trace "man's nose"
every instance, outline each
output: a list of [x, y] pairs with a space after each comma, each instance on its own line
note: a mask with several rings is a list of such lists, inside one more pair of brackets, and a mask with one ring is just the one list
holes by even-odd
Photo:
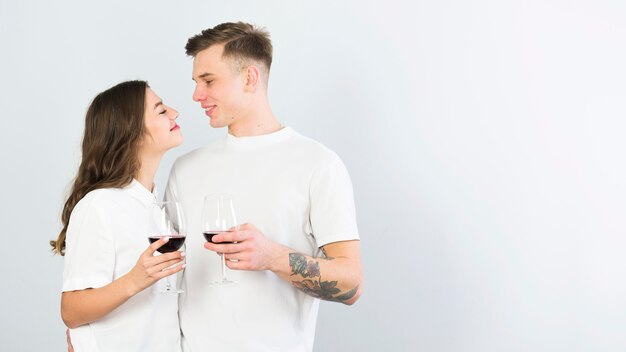
[[202, 101], [206, 99], [205, 94], [198, 88], [200, 87], [196, 87], [194, 90], [192, 98], [194, 101], [198, 102]]

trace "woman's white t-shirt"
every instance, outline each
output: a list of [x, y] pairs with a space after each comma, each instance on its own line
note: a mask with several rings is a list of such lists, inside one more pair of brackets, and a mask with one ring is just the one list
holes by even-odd
[[[95, 189], [79, 201], [72, 212], [66, 236], [66, 250], [63, 279], [63, 292], [102, 287], [124, 275], [133, 268], [141, 254], [149, 245], [149, 215], [157, 197], [137, 181], [133, 180], [131, 184], [124, 188]], [[165, 280], [161, 280], [133, 297], [110, 313], [97, 321], [69, 330], [75, 352], [95, 351], [102, 352], [106, 351], [125, 352], [154, 351], [173, 352], [180, 351], [180, 331], [178, 319], [178, 295], [161, 293]], [[175, 282], [176, 278], [173, 276], [169, 279]]]

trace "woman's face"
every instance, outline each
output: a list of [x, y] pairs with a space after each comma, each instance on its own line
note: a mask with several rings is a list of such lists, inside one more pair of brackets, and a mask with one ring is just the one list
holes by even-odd
[[144, 122], [146, 129], [146, 133], [141, 146], [142, 152], [148, 153], [152, 155], [156, 155], [161, 154], [170, 149], [181, 144], [183, 139], [180, 129], [176, 122], [179, 114], [176, 110], [164, 104], [160, 98], [155, 94], [151, 88], [147, 88], [146, 93], [145, 104]]

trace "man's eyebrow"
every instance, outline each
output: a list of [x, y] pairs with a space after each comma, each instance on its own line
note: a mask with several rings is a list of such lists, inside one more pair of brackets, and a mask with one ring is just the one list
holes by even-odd
[[[206, 72], [204, 73], [203, 73], [197, 76], [198, 79], [201, 79], [206, 77], [209, 76], [214, 75], [211, 73]], [[192, 81], [193, 80], [195, 81], [196, 79], [192, 77]]]

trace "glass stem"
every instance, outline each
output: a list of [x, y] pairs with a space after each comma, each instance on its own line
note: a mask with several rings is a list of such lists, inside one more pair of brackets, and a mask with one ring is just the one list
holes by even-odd
[[227, 281], [226, 274], [226, 270], [225, 257], [223, 253], [222, 253], [221, 257], [222, 261], [222, 281]]

